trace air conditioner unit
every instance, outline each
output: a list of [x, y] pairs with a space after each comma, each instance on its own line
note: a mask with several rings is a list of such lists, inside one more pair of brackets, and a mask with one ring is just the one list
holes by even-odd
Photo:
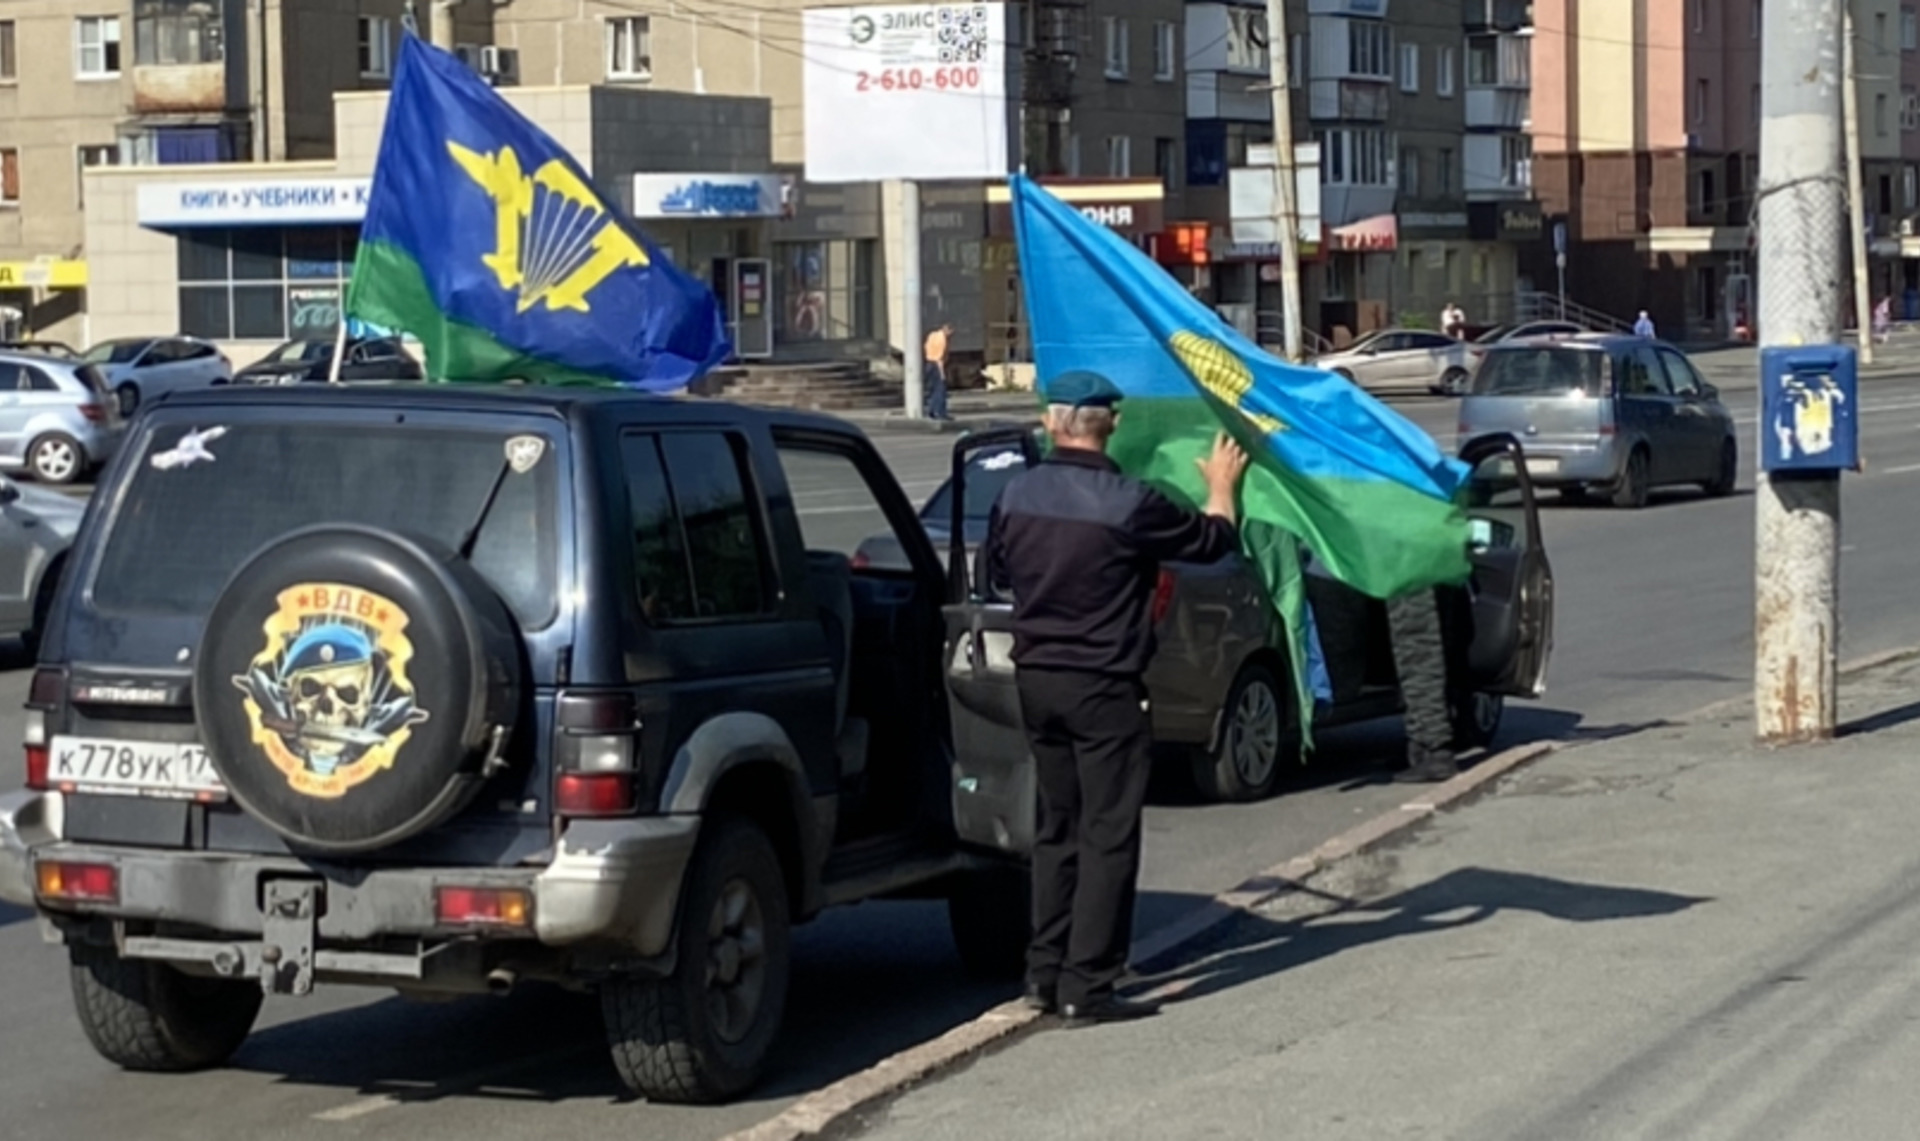
[[482, 49], [479, 45], [471, 44], [456, 44], [453, 49], [453, 54], [463, 64], [476, 71], [480, 71], [481, 53]]
[[517, 85], [520, 78], [517, 49], [492, 46], [480, 48], [480, 73], [497, 85]]

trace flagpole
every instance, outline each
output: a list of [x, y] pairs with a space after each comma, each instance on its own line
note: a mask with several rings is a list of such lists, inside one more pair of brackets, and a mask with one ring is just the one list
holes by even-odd
[[337, 321], [337, 332], [334, 350], [330, 362], [328, 384], [339, 384], [347, 338], [347, 317], [343, 307]]

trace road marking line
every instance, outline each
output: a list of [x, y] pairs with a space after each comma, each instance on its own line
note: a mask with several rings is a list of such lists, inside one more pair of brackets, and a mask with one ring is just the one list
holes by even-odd
[[414, 1089], [365, 1095], [333, 1108], [312, 1114], [312, 1120], [338, 1123], [352, 1120], [384, 1110], [411, 1103], [431, 1103], [484, 1086], [503, 1076], [526, 1070], [536, 1070], [543, 1066], [573, 1060], [600, 1048], [596, 1043], [580, 1042], [556, 1047], [537, 1054], [519, 1057], [450, 1076]]
[[1920, 464], [1907, 464], [1880, 469], [1880, 474], [1894, 475], [1895, 474], [1904, 474], [1916, 472], [1920, 472]]

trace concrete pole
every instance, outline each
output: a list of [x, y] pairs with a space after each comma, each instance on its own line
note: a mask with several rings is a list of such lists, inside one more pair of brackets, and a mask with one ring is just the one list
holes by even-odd
[[1289, 44], [1284, 0], [1266, 0], [1267, 35], [1269, 62], [1269, 88], [1274, 140], [1275, 218], [1276, 234], [1281, 254], [1281, 281], [1285, 358], [1290, 361], [1301, 361], [1303, 354], [1296, 163], [1292, 127]]
[[452, 51], [455, 45], [455, 31], [454, 10], [459, 0], [432, 0], [430, 7], [430, 28], [429, 43], [448, 51]]
[[[1763, 7], [1761, 164], [1759, 183], [1759, 332], [1765, 346], [1836, 344], [1842, 271], [1839, 226], [1843, 217], [1841, 0], [1774, 0]], [[1757, 736], [1766, 743], [1795, 743], [1832, 737], [1836, 727], [1840, 494], [1838, 473], [1811, 475], [1760, 473], [1756, 488], [1755, 704]]]
[[1850, 243], [1860, 364], [1872, 363], [1873, 355], [1871, 316], [1872, 301], [1869, 280], [1868, 254], [1859, 131], [1857, 57], [1852, 0], [1845, 0], [1843, 23], [1843, 113], [1848, 190]]
[[923, 356], [924, 342], [921, 272], [921, 220], [920, 187], [910, 178], [902, 183], [902, 273], [903, 393], [906, 416], [911, 419], [924, 418]]

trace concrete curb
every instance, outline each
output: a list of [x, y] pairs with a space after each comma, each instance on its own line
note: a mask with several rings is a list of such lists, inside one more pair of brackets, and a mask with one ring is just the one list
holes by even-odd
[[[1314, 850], [1256, 874], [1138, 941], [1131, 952], [1137, 972], [1228, 922], [1306, 884], [1310, 878], [1334, 864], [1370, 850], [1455, 805], [1511, 773], [1546, 756], [1595, 742], [1577, 740], [1537, 742], [1513, 747], [1481, 761], [1458, 776], [1325, 841]], [[934, 1039], [908, 1049], [804, 1097], [774, 1117], [754, 1127], [728, 1135], [721, 1141], [804, 1141], [846, 1121], [856, 1111], [895, 1094], [1033, 1024], [1042, 1017], [1017, 1000], [998, 1006]], [[1840, 665], [1843, 677], [1920, 656], [1920, 645], [1868, 654]], [[1668, 724], [1704, 721], [1751, 703], [1749, 696], [1718, 701], [1684, 714]], [[1170, 998], [1186, 987], [1177, 981], [1149, 991], [1147, 997]]]

